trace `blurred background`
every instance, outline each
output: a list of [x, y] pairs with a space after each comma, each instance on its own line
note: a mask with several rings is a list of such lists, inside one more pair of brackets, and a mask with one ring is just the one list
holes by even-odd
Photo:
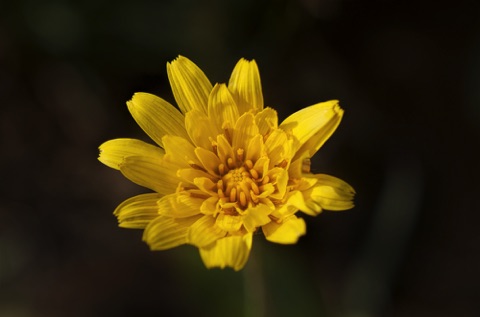
[[[475, 197], [478, 193], [480, 130], [480, 5], [478, 1], [296, 0], [193, 1], [25, 0], [0, 2], [0, 317], [210, 316], [443, 317], [474, 317], [480, 312], [480, 236], [477, 230], [480, 216]], [[308, 233], [294, 247], [266, 243], [261, 235], [255, 236], [251, 259], [243, 271], [205, 269], [195, 248], [188, 246], [162, 252], [150, 252], [141, 239], [142, 231], [120, 229], [112, 212], [126, 198], [149, 191], [133, 184], [96, 160], [100, 143], [118, 137], [147, 138], [128, 113], [125, 103], [137, 91], [153, 92], [174, 103], [164, 66], [179, 54], [189, 57], [215, 82], [226, 82], [239, 57], [254, 58], [260, 67], [266, 105], [276, 108], [281, 119], [301, 108], [324, 100], [339, 99], [346, 113], [338, 130], [312, 161], [313, 172], [332, 174], [349, 182], [357, 191], [356, 208], [343, 212], [324, 212], [316, 218], [305, 216]]]

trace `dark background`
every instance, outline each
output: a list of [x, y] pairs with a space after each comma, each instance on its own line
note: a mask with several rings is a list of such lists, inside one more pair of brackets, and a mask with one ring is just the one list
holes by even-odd
[[[26, 0], [0, 2], [0, 317], [115, 316], [290, 316], [364, 317], [375, 316], [422, 317], [474, 317], [480, 312], [480, 248], [478, 196], [480, 128], [480, 3], [473, 0], [445, 1], [301, 0], [197, 1]], [[348, 212], [326, 212], [315, 218], [306, 216], [308, 233], [294, 247], [266, 243], [261, 235], [256, 236], [250, 261], [243, 272], [205, 269], [195, 248], [187, 246], [164, 252], [150, 252], [141, 239], [141, 231], [119, 229], [112, 211], [124, 199], [146, 191], [97, 161], [97, 147], [104, 141], [119, 137], [147, 138], [128, 113], [125, 103], [135, 91], [153, 92], [173, 102], [164, 65], [180, 54], [188, 57], [201, 67], [213, 82], [225, 82], [239, 57], [255, 58], [260, 68], [266, 105], [277, 108], [281, 119], [301, 108], [324, 100], [339, 99], [346, 114], [337, 132], [313, 159], [313, 171], [335, 175], [351, 183], [357, 191], [356, 207]]]

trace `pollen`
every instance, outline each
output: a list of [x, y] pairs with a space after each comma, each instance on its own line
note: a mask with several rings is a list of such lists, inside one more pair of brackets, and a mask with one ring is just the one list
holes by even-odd
[[237, 209], [244, 210], [258, 204], [259, 200], [258, 196], [263, 192], [264, 185], [270, 181], [268, 176], [262, 177], [261, 172], [254, 168], [254, 163], [251, 159], [245, 160], [245, 151], [240, 148], [234, 152], [236, 156], [225, 158], [224, 163], [220, 163], [217, 168], [220, 176], [216, 184], [216, 189], [218, 196], [222, 200], [224, 208], [224, 213], [229, 213], [233, 205]]

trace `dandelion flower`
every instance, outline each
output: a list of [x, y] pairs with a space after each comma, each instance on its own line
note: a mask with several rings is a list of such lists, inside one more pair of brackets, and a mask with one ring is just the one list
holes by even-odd
[[340, 123], [343, 112], [336, 100], [315, 104], [292, 114], [279, 124], [276, 110], [264, 106], [259, 72], [255, 62], [242, 59], [237, 63], [227, 84], [212, 85], [200, 68], [187, 58], [180, 56], [167, 65], [168, 77], [179, 109], [157, 96], [147, 93], [135, 93], [127, 105], [132, 117], [157, 145], [152, 145], [136, 139], [116, 139], [105, 142], [100, 147], [99, 160], [106, 165], [120, 171], [127, 179], [154, 191], [130, 198], [119, 205], [114, 212], [120, 227], [144, 229], [143, 239], [152, 250], [165, 250], [185, 244], [196, 246], [206, 267], [230, 267], [236, 270], [242, 269], [248, 260], [254, 233], [262, 232], [268, 241], [283, 244], [294, 244], [306, 231], [305, 221], [297, 215], [298, 210], [313, 217], [324, 210], [338, 211], [353, 208], [354, 189], [345, 182], [333, 176], [310, 173], [310, 159], [332, 134]]

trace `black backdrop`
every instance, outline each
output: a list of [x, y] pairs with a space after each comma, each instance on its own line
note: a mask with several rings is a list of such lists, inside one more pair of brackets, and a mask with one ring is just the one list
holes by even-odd
[[[261, 316], [399, 316], [412, 317], [475, 316], [480, 310], [480, 257], [479, 212], [476, 204], [480, 123], [480, 4], [473, 0], [445, 1], [331, 0], [211, 1], [98, 1], [24, 0], [0, 2], [0, 316], [26, 317], [49, 316]], [[346, 112], [344, 120], [335, 134], [313, 160], [313, 171], [332, 174], [348, 181], [357, 191], [355, 209], [339, 213], [326, 212], [315, 218], [306, 216], [308, 233], [296, 246], [281, 246], [264, 242], [261, 235], [255, 237], [252, 256], [244, 272], [206, 270], [193, 246], [153, 254], [141, 240], [141, 232], [118, 228], [112, 210], [124, 199], [145, 191], [96, 161], [98, 145], [111, 138], [126, 137], [147, 138], [129, 115], [124, 103], [137, 91], [153, 92], [173, 102], [164, 65], [180, 53], [195, 61], [214, 82], [225, 82], [239, 57], [254, 58], [260, 66], [266, 104], [277, 109], [281, 118], [301, 108], [320, 101], [338, 98]]]

